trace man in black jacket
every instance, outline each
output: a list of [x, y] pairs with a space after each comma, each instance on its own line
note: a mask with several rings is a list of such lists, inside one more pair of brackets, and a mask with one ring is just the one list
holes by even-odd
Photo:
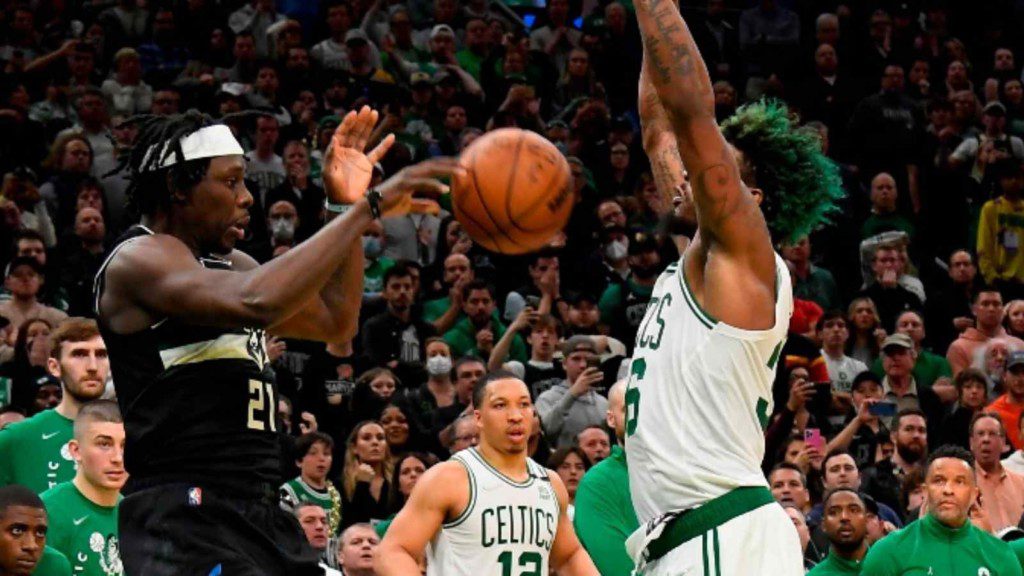
[[388, 366], [407, 386], [415, 387], [423, 380], [424, 346], [428, 338], [436, 334], [434, 327], [423, 321], [411, 312], [414, 296], [414, 277], [407, 264], [399, 263], [384, 273], [384, 289], [382, 296], [388, 306], [385, 311], [368, 319], [363, 326], [363, 354], [369, 366]]

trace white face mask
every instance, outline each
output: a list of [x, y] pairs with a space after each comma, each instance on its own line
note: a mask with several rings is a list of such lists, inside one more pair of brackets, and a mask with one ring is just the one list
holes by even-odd
[[627, 257], [628, 253], [628, 245], [626, 241], [616, 240], [609, 244], [605, 249], [605, 253], [608, 259], [613, 261], [617, 261]]
[[450, 374], [452, 367], [452, 361], [450, 357], [442, 355], [437, 355], [427, 359], [426, 365], [426, 369], [429, 375], [434, 376], [438, 376]]
[[295, 231], [295, 226], [294, 221], [284, 218], [279, 218], [271, 221], [270, 228], [271, 234], [274, 239], [279, 242], [289, 242], [294, 239]]

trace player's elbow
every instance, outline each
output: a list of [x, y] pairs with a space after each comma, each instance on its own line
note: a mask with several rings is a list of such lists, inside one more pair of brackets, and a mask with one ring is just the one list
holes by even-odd
[[682, 126], [686, 126], [693, 122], [700, 122], [715, 118], [715, 105], [714, 94], [710, 89], [705, 91], [682, 90], [674, 86], [659, 86], [658, 94], [666, 113], [672, 124], [677, 130]]

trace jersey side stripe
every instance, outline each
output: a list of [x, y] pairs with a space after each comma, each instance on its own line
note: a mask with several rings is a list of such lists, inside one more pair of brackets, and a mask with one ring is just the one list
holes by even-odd
[[680, 273], [676, 275], [677, 279], [679, 282], [684, 298], [688, 306], [694, 314], [697, 319], [706, 327], [709, 329], [714, 329], [714, 324], [703, 312], [693, 299], [683, 275], [682, 269], [680, 269]]
[[477, 489], [475, 477], [471, 467], [460, 459], [456, 459], [467, 471], [469, 480], [470, 496], [470, 500], [465, 510], [456, 518], [442, 526], [448, 529], [456, 527], [465, 522], [470, 515], [476, 504], [478, 490]]

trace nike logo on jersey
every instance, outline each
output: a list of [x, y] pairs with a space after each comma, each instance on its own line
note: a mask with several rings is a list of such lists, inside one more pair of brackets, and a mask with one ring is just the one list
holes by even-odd
[[81, 525], [88, 517], [86, 517], [88, 516], [73, 520], [73, 525], [77, 526]]
[[61, 432], [54, 432], [49, 434], [43, 433], [42, 435], [42, 439], [44, 440], [48, 440], [54, 437], [60, 433]]

